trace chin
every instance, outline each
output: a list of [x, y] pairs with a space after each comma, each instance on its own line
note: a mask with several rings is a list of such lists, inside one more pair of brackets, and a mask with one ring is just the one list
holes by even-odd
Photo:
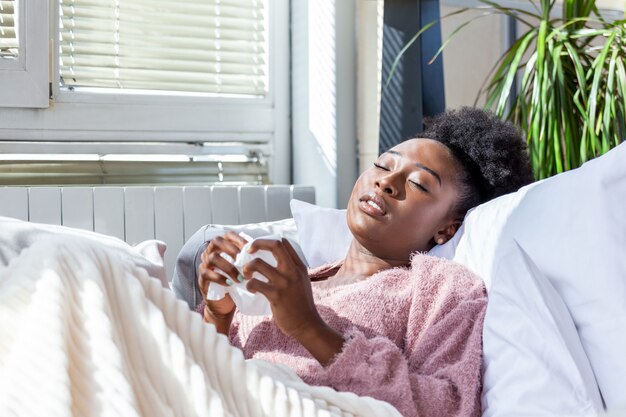
[[373, 226], [368, 222], [366, 217], [356, 216], [358, 217], [348, 220], [348, 226], [351, 233], [355, 240], [356, 240], [364, 247], [373, 253], [378, 251], [373, 250], [372, 246], [380, 245], [381, 242], [387, 242], [388, 234], [384, 234], [384, 228]]
[[358, 206], [358, 203], [355, 203], [348, 206], [346, 218], [348, 226], [353, 235], [361, 234], [366, 233], [367, 235], [368, 230], [373, 228], [370, 222], [369, 216], [361, 211]]

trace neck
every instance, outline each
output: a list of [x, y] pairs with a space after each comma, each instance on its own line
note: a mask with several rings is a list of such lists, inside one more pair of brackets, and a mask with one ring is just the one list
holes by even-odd
[[365, 279], [374, 274], [380, 271], [397, 267], [409, 265], [409, 259], [392, 259], [380, 257], [372, 253], [364, 247], [355, 239], [353, 239], [343, 264], [335, 276], [338, 277], [344, 277], [356, 280]]

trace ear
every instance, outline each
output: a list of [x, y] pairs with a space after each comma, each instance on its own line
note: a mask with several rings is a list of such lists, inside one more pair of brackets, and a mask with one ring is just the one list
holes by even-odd
[[435, 234], [434, 239], [435, 243], [439, 245], [443, 244], [452, 238], [461, 225], [461, 221], [457, 220], [452, 220], [447, 223]]

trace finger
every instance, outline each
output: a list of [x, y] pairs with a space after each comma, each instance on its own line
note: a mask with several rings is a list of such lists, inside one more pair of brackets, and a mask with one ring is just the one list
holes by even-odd
[[208, 241], [207, 246], [204, 250], [201, 255], [201, 260], [203, 263], [207, 262], [207, 258], [210, 253], [215, 250], [215, 247], [211, 245], [211, 242], [209, 242]]
[[266, 283], [256, 279], [252, 279], [245, 285], [249, 292], [256, 293], [260, 293], [264, 295], [270, 302], [274, 299], [275, 293], [275, 289], [270, 283]]
[[209, 252], [213, 252], [220, 251], [226, 253], [234, 259], [236, 258], [240, 251], [240, 247], [239, 247], [231, 241], [223, 237], [218, 236], [211, 240], [209, 247], [210, 248]]
[[202, 293], [207, 293], [208, 285], [213, 282], [222, 285], [227, 286], [226, 279], [229, 279], [221, 274], [217, 272], [212, 270], [205, 265], [201, 265], [198, 269], [198, 283], [200, 287]]
[[199, 265], [198, 270], [198, 277], [197, 281], [199, 289], [204, 298], [206, 298], [206, 295], [208, 291], [208, 283], [205, 277], [206, 266], [203, 263]]
[[228, 278], [221, 274], [217, 272], [210, 269], [203, 265], [200, 266], [198, 272], [198, 284], [201, 292], [205, 297], [208, 292], [208, 287], [210, 283], [214, 283], [225, 286], [229, 286], [229, 283], [227, 281]]
[[222, 257], [219, 252], [213, 252], [207, 257], [207, 261], [204, 265], [210, 270], [220, 269], [222, 271], [234, 280], [233, 282], [239, 281], [239, 272], [235, 266], [230, 262]]
[[291, 260], [282, 242], [283, 241], [279, 241], [270, 239], [256, 239], [251, 245], [248, 251], [249, 253], [253, 253], [259, 250], [266, 250], [271, 252], [274, 256], [277, 262], [279, 269], [281, 265], [289, 265]]
[[299, 268], [304, 269], [306, 270], [307, 268], [303, 261], [297, 253], [287, 238], [283, 238], [282, 241], [285, 248], [288, 254], [295, 265]]
[[214, 240], [210, 240], [212, 241], [209, 241], [207, 246], [205, 250], [203, 252], [201, 256], [201, 259], [203, 263], [207, 263], [208, 261], [208, 256], [212, 253], [218, 251], [219, 253], [220, 249], [216, 244]]
[[248, 241], [238, 234], [232, 231], [228, 231], [224, 236], [225, 239], [228, 240], [234, 244], [240, 250], [244, 245], [248, 243]]
[[277, 268], [270, 265], [261, 259], [255, 258], [243, 266], [242, 271], [243, 277], [251, 281], [255, 272], [259, 273], [267, 278], [269, 282], [275, 285], [282, 280], [284, 280], [284, 276], [279, 272]]
[[236, 257], [239, 252], [239, 250], [235, 248], [235, 246], [225, 240], [221, 237], [217, 237], [210, 241], [205, 250], [202, 254], [201, 257], [202, 262], [209, 264], [212, 255], [215, 254], [223, 253], [233, 259]]
[[210, 283], [210, 281], [206, 280], [203, 272], [198, 273], [198, 286], [200, 291], [202, 295], [203, 300], [207, 298], [208, 291], [208, 287]]

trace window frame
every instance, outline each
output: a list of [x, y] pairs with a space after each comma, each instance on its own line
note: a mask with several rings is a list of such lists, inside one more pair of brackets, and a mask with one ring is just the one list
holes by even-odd
[[0, 97], [0, 108], [8, 107], [21, 108], [45, 108], [49, 106], [48, 67], [49, 46], [48, 37], [48, 0], [15, 0], [17, 11], [17, 34], [19, 45], [19, 51], [17, 59], [8, 58], [0, 59], [0, 89], [3, 93]]
[[289, 0], [267, 0], [269, 13], [268, 20], [268, 94], [263, 98], [247, 98], [213, 97], [197, 94], [150, 92], [132, 94], [108, 92], [94, 92], [88, 88], [65, 91], [59, 86], [59, 2], [55, 0], [35, 0], [40, 1], [51, 1], [49, 11], [46, 15], [53, 52], [50, 60], [52, 81], [49, 86], [46, 76], [45, 88], [52, 94], [52, 105], [44, 111], [11, 108], [3, 110], [5, 122], [0, 129], [0, 140], [73, 142], [78, 141], [139, 142], [143, 141], [177, 143], [213, 143], [235, 142], [247, 144], [269, 144], [270, 181], [277, 183], [290, 182], [289, 114]]

